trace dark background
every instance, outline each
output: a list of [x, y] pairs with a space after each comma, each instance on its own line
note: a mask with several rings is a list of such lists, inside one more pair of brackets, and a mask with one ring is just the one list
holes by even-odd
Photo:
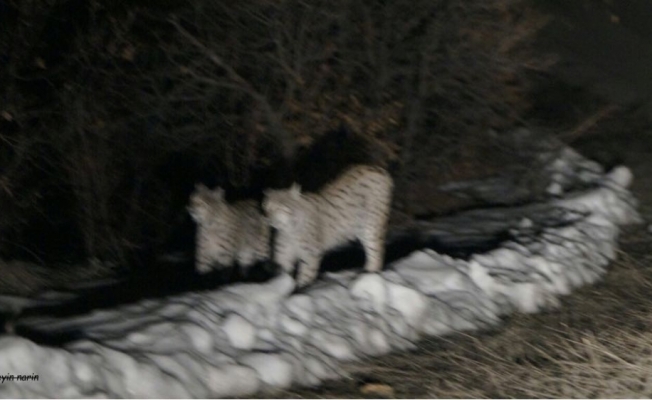
[[391, 223], [395, 228], [421, 215], [439, 215], [471, 204], [438, 191], [440, 185], [449, 181], [491, 176], [523, 161], [515, 149], [503, 146], [490, 129], [501, 132], [520, 126], [543, 127], [568, 143], [588, 140], [596, 123], [626, 115], [638, 124], [647, 124], [650, 112], [652, 44], [651, 5], [646, 1], [407, 0], [309, 1], [290, 0], [214, 1], [166, 1], [0, 0], [0, 241], [0, 257], [51, 265], [68, 264], [94, 258], [137, 269], [148, 265], [155, 256], [177, 249], [192, 251], [195, 230], [184, 208], [196, 182], [226, 187], [228, 199], [259, 198], [264, 187], [283, 187], [296, 180], [308, 190], [317, 190], [351, 163], [362, 162], [386, 166], [397, 183]]

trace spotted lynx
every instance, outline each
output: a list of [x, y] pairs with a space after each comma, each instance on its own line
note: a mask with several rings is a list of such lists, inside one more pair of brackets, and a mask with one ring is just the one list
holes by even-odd
[[270, 231], [264, 217], [258, 209], [257, 202], [253, 200], [245, 200], [230, 205], [225, 199], [223, 189], [219, 188], [212, 191], [200, 184], [190, 198], [189, 212], [198, 226], [196, 243], [196, 270], [200, 273], [208, 273], [217, 262], [219, 268], [232, 266], [236, 262], [242, 267], [246, 267], [269, 257], [269, 245]]
[[365, 271], [378, 271], [382, 269], [384, 254], [384, 242], [390, 209], [393, 183], [389, 174], [383, 168], [359, 165], [349, 169], [318, 193], [302, 194], [299, 186], [295, 184], [290, 189], [266, 191], [263, 207], [271, 226], [277, 230], [274, 248], [276, 261], [285, 271], [291, 274], [294, 269], [295, 262], [299, 262], [297, 277], [297, 286], [304, 286], [314, 281], [317, 276], [321, 259], [325, 252], [358, 238], [363, 245], [366, 257]]

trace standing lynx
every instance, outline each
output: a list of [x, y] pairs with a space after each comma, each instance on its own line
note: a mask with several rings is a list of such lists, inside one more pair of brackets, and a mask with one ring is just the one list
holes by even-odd
[[296, 183], [290, 189], [266, 191], [263, 207], [271, 226], [277, 230], [276, 240], [274, 245], [276, 261], [286, 272], [293, 273], [295, 261], [300, 263], [297, 278], [297, 286], [304, 286], [312, 282], [317, 276], [321, 259], [326, 251], [358, 238], [363, 245], [366, 257], [365, 271], [378, 271], [382, 269], [384, 254], [384, 242], [390, 209], [393, 183], [389, 174], [383, 168], [360, 165], [352, 167], [318, 193], [303, 194]]
[[258, 209], [257, 201], [251, 200], [244, 200], [231, 205], [224, 199], [224, 189], [218, 188], [212, 191], [200, 184], [190, 198], [189, 213], [197, 224], [196, 255], [196, 270], [200, 273], [209, 272], [217, 261], [221, 268], [232, 266], [236, 260], [241, 267], [249, 266], [259, 261], [269, 258], [269, 244], [270, 232], [264, 217]]

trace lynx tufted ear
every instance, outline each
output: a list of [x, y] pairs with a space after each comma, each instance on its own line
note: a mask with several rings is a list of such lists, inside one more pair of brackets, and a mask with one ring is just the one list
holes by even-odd
[[290, 192], [293, 197], [297, 198], [301, 196], [301, 186], [297, 183], [293, 183], [291, 187], [290, 188]]
[[215, 198], [216, 198], [220, 200], [224, 200], [225, 196], [225, 192], [223, 188], [219, 187], [218, 187], [213, 191]]
[[195, 186], [195, 192], [203, 195], [208, 193], [211, 191], [202, 183], [196, 183]]

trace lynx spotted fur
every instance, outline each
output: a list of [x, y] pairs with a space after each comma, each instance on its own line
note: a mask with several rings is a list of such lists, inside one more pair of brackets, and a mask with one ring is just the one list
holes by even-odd
[[196, 253], [196, 270], [200, 273], [208, 273], [211, 269], [230, 267], [236, 262], [242, 267], [250, 266], [256, 262], [269, 258], [269, 247], [270, 231], [264, 217], [258, 208], [257, 202], [253, 200], [245, 200], [230, 205], [225, 199], [223, 189], [219, 188], [212, 191], [200, 184], [190, 197], [189, 213], [197, 224]]
[[321, 258], [327, 251], [358, 238], [363, 245], [366, 257], [365, 270], [372, 272], [382, 270], [384, 255], [384, 243], [390, 209], [393, 186], [392, 178], [383, 168], [361, 165], [357, 165], [348, 169], [335, 181], [329, 184], [318, 193], [303, 194], [297, 184], [288, 189], [266, 191], [263, 207], [271, 226], [278, 230], [274, 246], [276, 262], [287, 272], [292, 274], [296, 262], [300, 262], [297, 277], [297, 286], [304, 286], [314, 281], [318, 274]]

